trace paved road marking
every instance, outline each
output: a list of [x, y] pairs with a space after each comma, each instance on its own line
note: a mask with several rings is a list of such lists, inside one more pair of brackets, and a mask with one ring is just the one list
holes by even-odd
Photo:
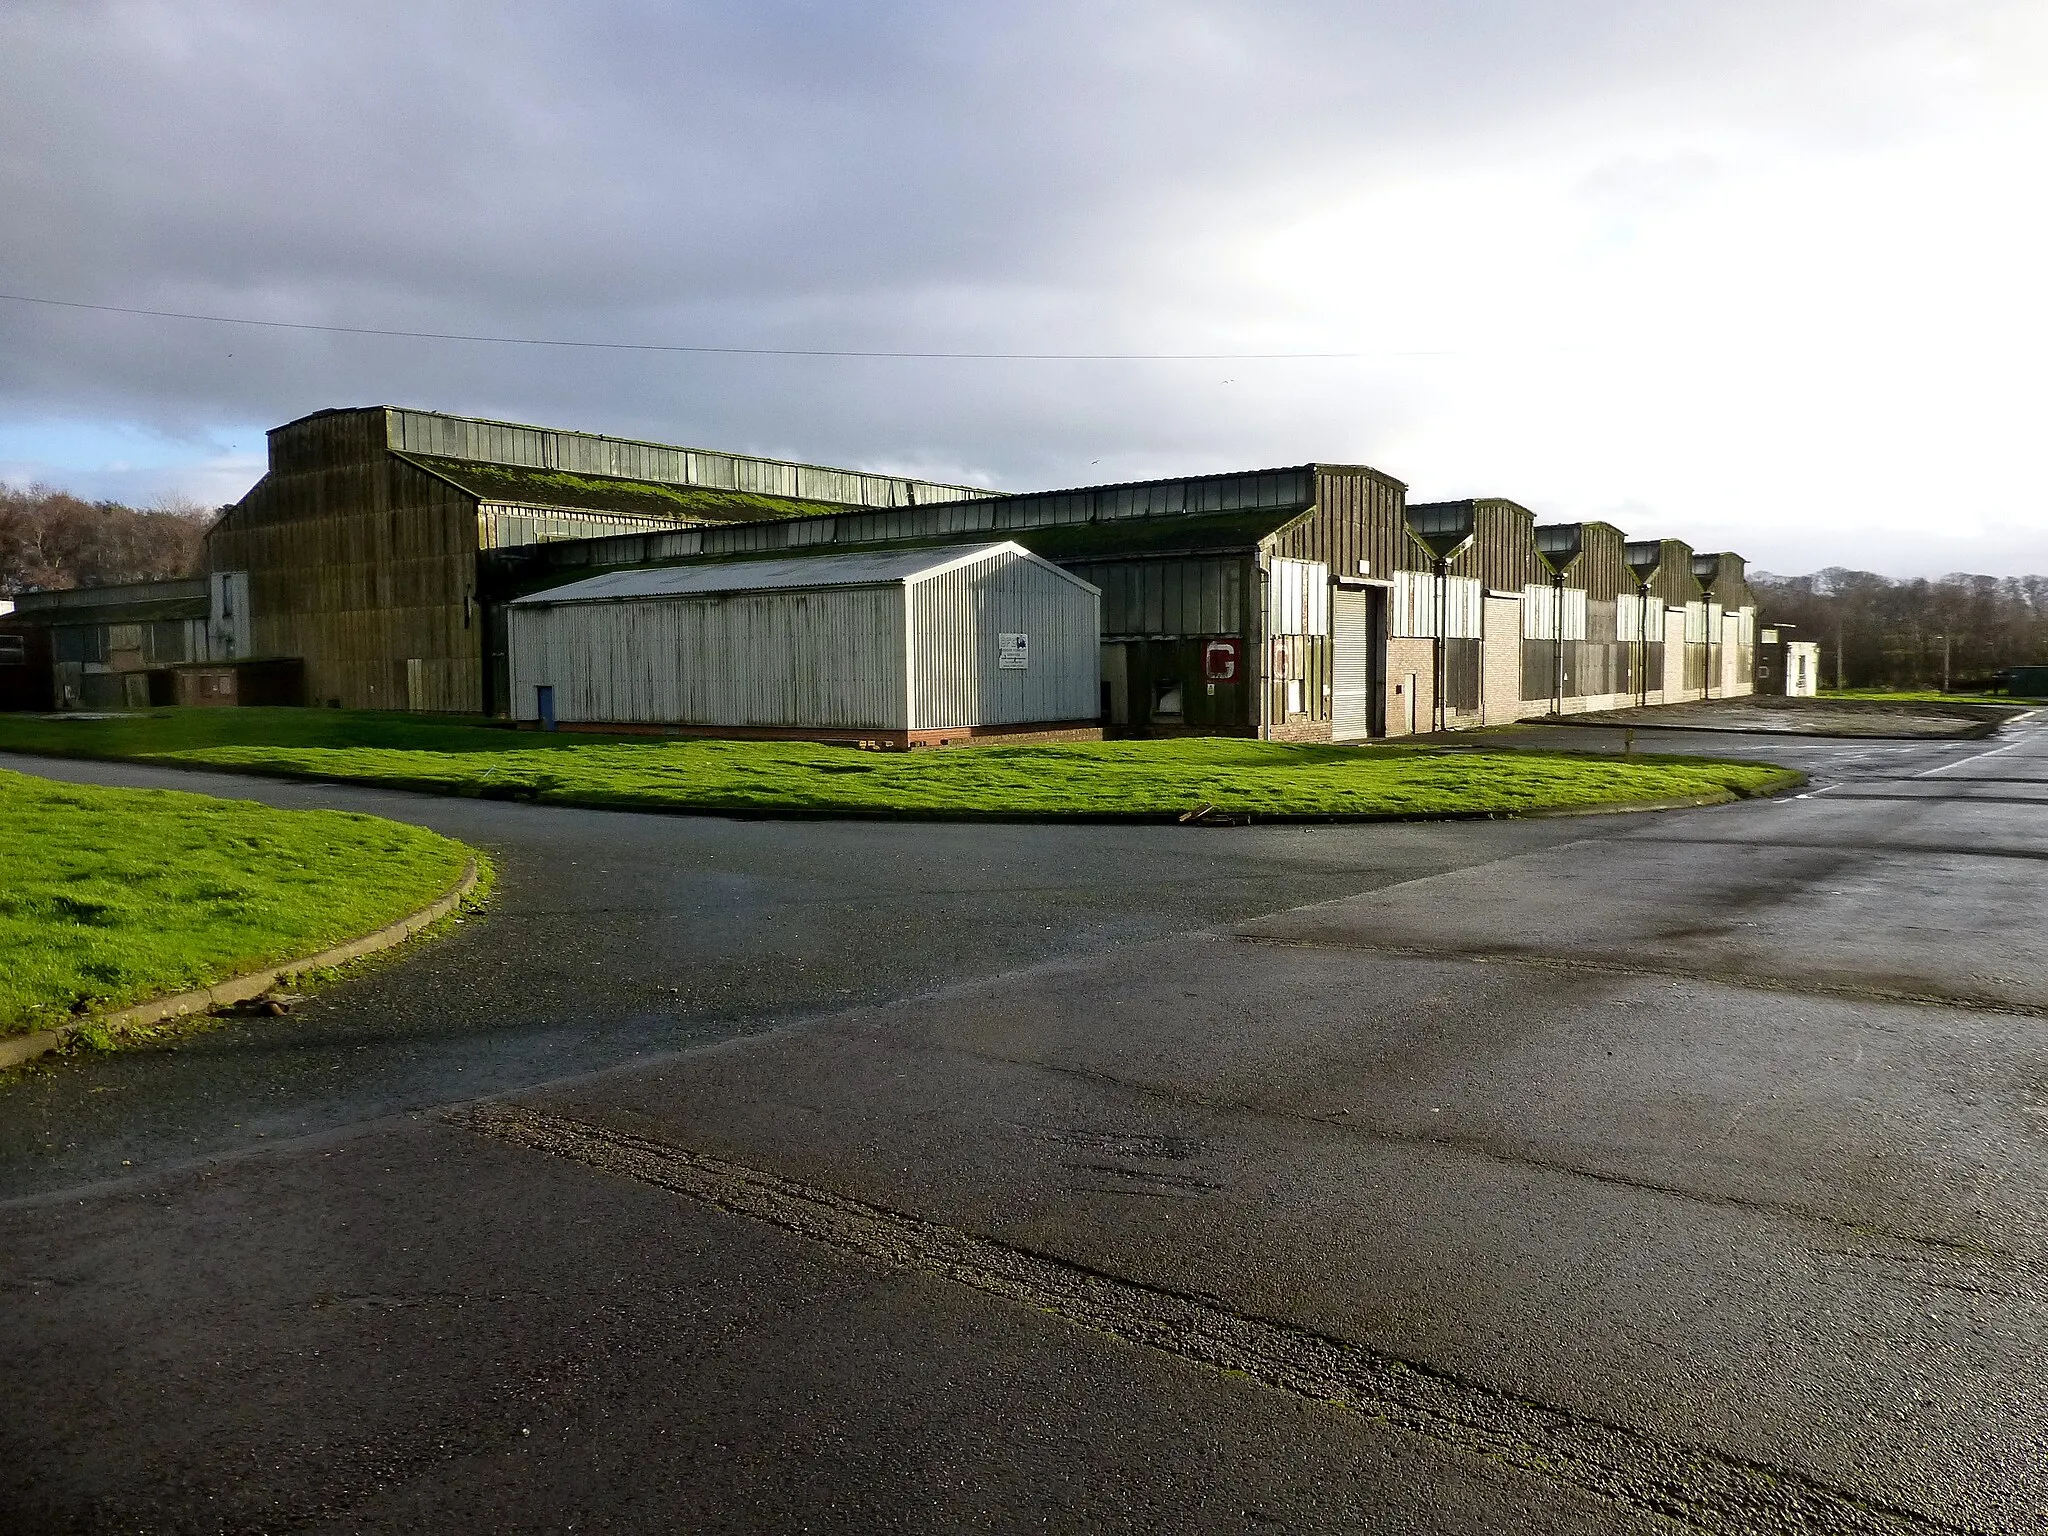
[[485, 1104], [450, 1113], [446, 1119], [473, 1132], [616, 1173], [906, 1272], [944, 1279], [1193, 1363], [1243, 1374], [1268, 1387], [1334, 1406], [1699, 1531], [1729, 1535], [1765, 1530], [1811, 1536], [1904, 1536], [1966, 1529], [1834, 1487], [1802, 1473], [1672, 1441], [1493, 1389], [1293, 1325], [1236, 1313], [1211, 1300], [1145, 1286], [1073, 1263], [982, 1239], [929, 1221], [632, 1133], [515, 1105]]
[[1999, 747], [1923, 771], [1913, 777], [1922, 778], [1945, 772], [1991, 756], [1999, 755], [2020, 746], [2028, 744], [2033, 738], [2034, 733], [2030, 732]]

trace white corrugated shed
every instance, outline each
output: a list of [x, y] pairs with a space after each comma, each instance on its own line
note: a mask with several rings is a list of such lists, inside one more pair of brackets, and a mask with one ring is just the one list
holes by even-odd
[[517, 719], [537, 720], [547, 688], [557, 722], [762, 728], [923, 730], [1093, 721], [1099, 710], [1099, 594], [1097, 589], [1011, 542], [974, 546], [736, 561], [605, 573], [508, 604], [511, 695]]

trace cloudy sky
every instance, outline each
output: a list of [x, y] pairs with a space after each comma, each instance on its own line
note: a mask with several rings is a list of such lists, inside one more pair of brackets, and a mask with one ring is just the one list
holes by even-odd
[[[2033, 0], [1270, 0], [1253, 3], [471, 3], [8, 0], [0, 8], [0, 293], [0, 456], [0, 477], [140, 501], [168, 493], [230, 501], [260, 474], [264, 428], [329, 405], [399, 403], [1026, 489], [1320, 459], [1377, 465], [1429, 500], [1479, 494], [1743, 553], [1781, 573], [1840, 563], [1896, 573], [2048, 571], [2048, 491], [2035, 467], [2048, 405], [2048, 6]], [[754, 349], [1092, 355], [1089, 359], [781, 357], [403, 339], [108, 314], [19, 298], [371, 329]]]

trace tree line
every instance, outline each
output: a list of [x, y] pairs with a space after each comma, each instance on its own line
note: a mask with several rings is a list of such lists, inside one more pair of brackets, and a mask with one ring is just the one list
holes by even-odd
[[89, 501], [42, 485], [20, 489], [0, 486], [0, 599], [27, 592], [185, 577], [200, 571], [202, 538], [216, 513], [195, 503], [169, 498], [141, 509], [112, 501]]
[[2048, 664], [2048, 576], [1997, 577], [1956, 573], [1936, 579], [1895, 580], [1873, 573], [1834, 567], [1803, 577], [1751, 574], [1762, 625], [1786, 626], [1786, 638], [1820, 642], [1823, 680], [1832, 687], [1940, 688], [1945, 674], [1954, 688], [1989, 686], [1995, 673], [2010, 666]]

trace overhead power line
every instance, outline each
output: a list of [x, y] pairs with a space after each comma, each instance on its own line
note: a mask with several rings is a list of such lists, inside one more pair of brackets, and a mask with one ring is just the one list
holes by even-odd
[[1017, 361], [1185, 361], [1194, 362], [1320, 360], [1359, 360], [1376, 356], [1432, 356], [1434, 352], [1157, 352], [1041, 352], [941, 351], [737, 346], [606, 341], [437, 332], [275, 320], [108, 305], [2, 293], [0, 301], [121, 315], [304, 332], [553, 348], [676, 354], [866, 359]]

